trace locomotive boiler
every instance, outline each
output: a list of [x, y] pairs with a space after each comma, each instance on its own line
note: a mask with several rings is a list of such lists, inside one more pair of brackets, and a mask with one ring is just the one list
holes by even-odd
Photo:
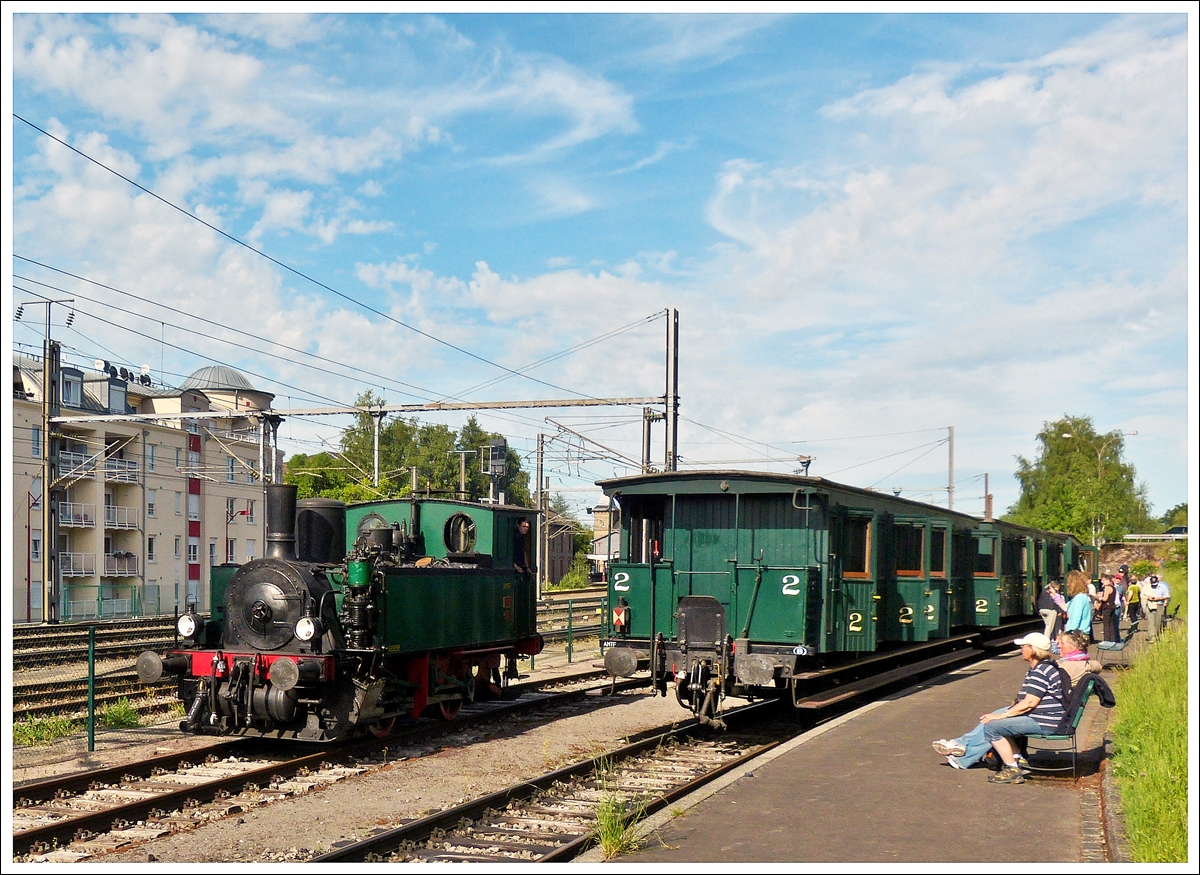
[[268, 485], [266, 557], [213, 570], [208, 618], [193, 605], [176, 622], [180, 643], [163, 655], [147, 650], [136, 661], [140, 680], [151, 683], [170, 673], [179, 677], [179, 696], [186, 713], [180, 729], [194, 733], [255, 735], [311, 741], [331, 741], [367, 731], [384, 737], [400, 717], [434, 716], [453, 720], [464, 702], [501, 693], [501, 687], [518, 674], [518, 660], [540, 653], [543, 641], [536, 631], [536, 592], [531, 575], [515, 570], [513, 551], [523, 543], [516, 526], [533, 511], [522, 508], [417, 498], [349, 505], [326, 499], [297, 500], [294, 485]]

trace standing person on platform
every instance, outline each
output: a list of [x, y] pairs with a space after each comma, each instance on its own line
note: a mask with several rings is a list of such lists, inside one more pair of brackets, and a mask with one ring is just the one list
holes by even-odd
[[1141, 613], [1141, 583], [1135, 578], [1129, 585], [1125, 593], [1126, 611], [1126, 616], [1131, 624], [1136, 622], [1140, 619]]
[[1058, 594], [1059, 585], [1057, 581], [1051, 581], [1039, 596], [1037, 605], [1045, 625], [1044, 634], [1052, 641], [1057, 638], [1058, 631], [1062, 624], [1063, 614], [1062, 607], [1060, 607], [1061, 597], [1055, 598]]
[[1169, 587], [1164, 580], [1160, 580], [1157, 575], [1151, 575], [1149, 585], [1142, 593], [1142, 599], [1148, 621], [1148, 630], [1151, 640], [1157, 639], [1161, 633], [1171, 595]]
[[1063, 631], [1081, 630], [1091, 640], [1091, 630], [1093, 619], [1093, 611], [1092, 602], [1088, 591], [1089, 583], [1086, 575], [1082, 572], [1077, 570], [1069, 572], [1067, 593], [1068, 603], [1068, 618]]
[[1118, 642], [1120, 638], [1116, 615], [1117, 594], [1116, 585], [1113, 575], [1109, 574], [1103, 574], [1099, 596], [1099, 606], [1103, 632], [1103, 641], [1110, 642]]
[[955, 769], [966, 769], [980, 761], [990, 747], [996, 750], [1004, 765], [1000, 773], [989, 777], [989, 782], [1008, 784], [1024, 783], [1026, 771], [1019, 764], [1010, 739], [1030, 735], [1042, 735], [1056, 729], [1065, 712], [1065, 694], [1061, 671], [1051, 658], [1051, 641], [1040, 633], [1031, 633], [1013, 642], [1021, 648], [1021, 656], [1030, 666], [1014, 704], [981, 716], [975, 728], [954, 740], [941, 739], [932, 743], [936, 752], [946, 757], [948, 764]]

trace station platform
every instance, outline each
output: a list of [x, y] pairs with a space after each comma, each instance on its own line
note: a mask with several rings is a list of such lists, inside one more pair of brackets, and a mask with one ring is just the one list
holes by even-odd
[[[992, 784], [985, 766], [956, 771], [930, 747], [933, 740], [958, 736], [975, 726], [980, 715], [1012, 702], [1028, 667], [1014, 646], [1013, 652], [937, 677], [817, 727], [773, 751], [770, 761], [757, 763], [752, 771], [730, 774], [642, 823], [643, 849], [614, 861], [639, 864], [724, 863], [1056, 863], [1104, 862], [1105, 844], [1101, 804], [1106, 725], [1111, 712], [1091, 696], [1079, 729], [1079, 778], [1035, 774], [1019, 785]], [[595, 850], [579, 862], [596, 862]]]

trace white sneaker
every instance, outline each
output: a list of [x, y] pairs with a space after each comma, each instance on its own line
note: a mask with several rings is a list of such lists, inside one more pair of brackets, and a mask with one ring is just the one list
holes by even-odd
[[965, 754], [965, 747], [960, 744], [956, 741], [942, 739], [932, 743], [932, 745], [936, 753], [943, 756], [961, 756]]
[[956, 757], [952, 755], [948, 755], [946, 758], [949, 765], [953, 768], [957, 770], [965, 770], [965, 768], [957, 761]]

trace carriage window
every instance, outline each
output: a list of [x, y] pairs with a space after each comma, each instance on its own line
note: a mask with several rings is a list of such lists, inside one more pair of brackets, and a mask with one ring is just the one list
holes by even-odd
[[664, 533], [665, 501], [659, 497], [643, 498], [630, 497], [622, 499], [622, 514], [626, 520], [626, 536], [628, 540], [628, 561], [632, 563], [648, 563], [653, 553], [656, 561], [662, 558]]
[[896, 573], [902, 575], [919, 575], [923, 572], [924, 536], [924, 528], [911, 524], [898, 524], [894, 527], [895, 541]]
[[945, 574], [945, 568], [946, 531], [944, 529], [934, 528], [931, 534], [931, 564], [930, 571], [934, 574]]
[[995, 539], [991, 537], [978, 537], [976, 541], [977, 553], [974, 573], [995, 576], [996, 572]]
[[843, 559], [843, 574], [847, 576], [867, 577], [870, 571], [869, 565], [871, 520], [867, 518], [848, 518], [846, 522], [846, 550]]
[[1078, 554], [1077, 562], [1079, 569], [1090, 576], [1093, 576], [1093, 556], [1090, 551], [1082, 550]]

